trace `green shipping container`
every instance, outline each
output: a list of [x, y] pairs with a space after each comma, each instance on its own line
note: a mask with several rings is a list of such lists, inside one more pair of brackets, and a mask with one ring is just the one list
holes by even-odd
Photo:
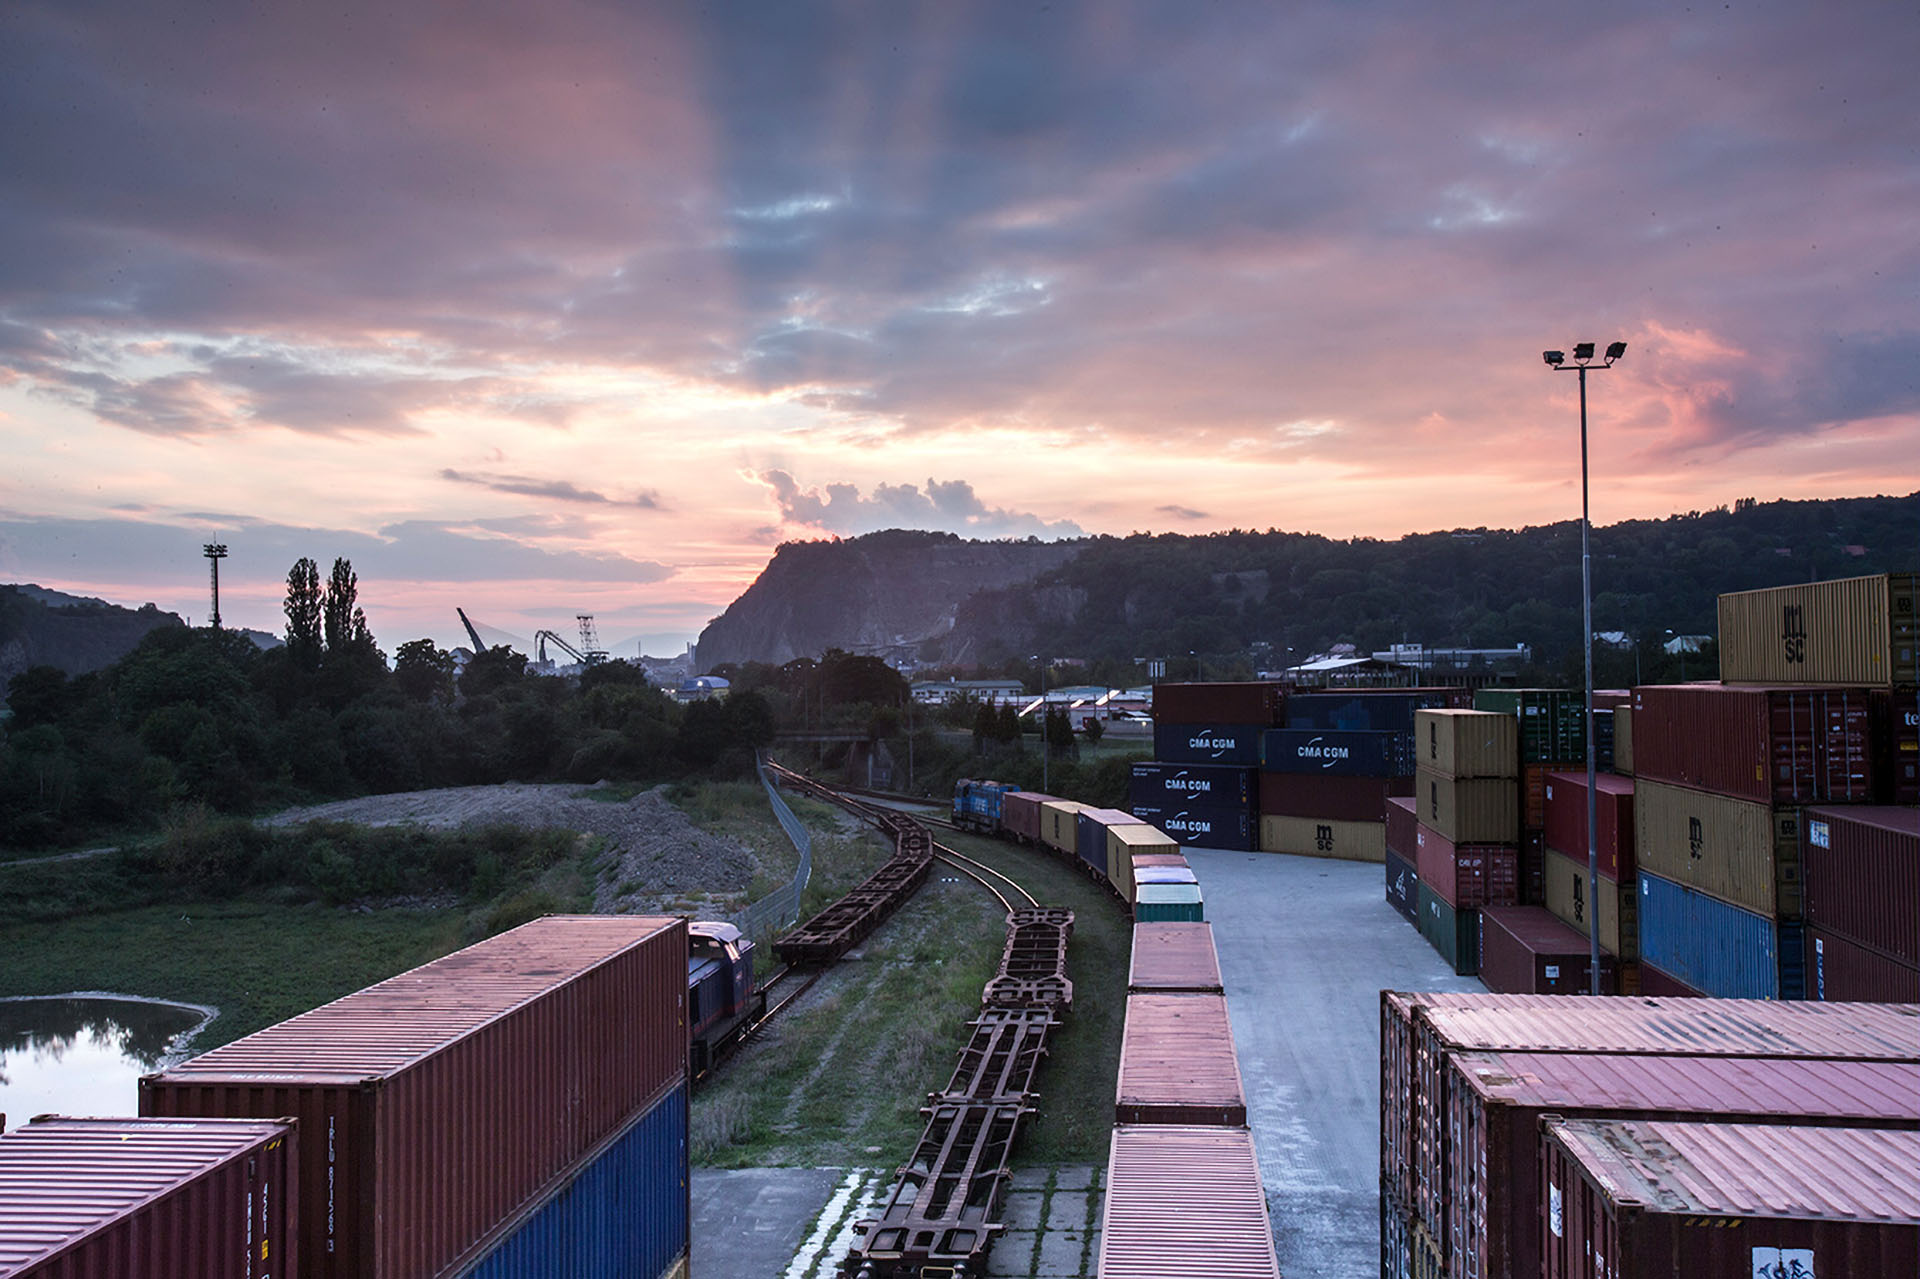
[[1457, 909], [1450, 905], [1427, 884], [1421, 883], [1419, 893], [1419, 923], [1422, 934], [1449, 963], [1457, 975], [1469, 976], [1477, 974], [1479, 961], [1480, 911], [1474, 908]]
[[1474, 709], [1517, 716], [1519, 726], [1521, 763], [1559, 764], [1586, 760], [1584, 704], [1585, 695], [1583, 691], [1550, 689], [1478, 689], [1474, 695]]
[[1205, 922], [1202, 896], [1198, 884], [1145, 884], [1138, 887], [1135, 903], [1135, 918], [1138, 923], [1172, 921]]

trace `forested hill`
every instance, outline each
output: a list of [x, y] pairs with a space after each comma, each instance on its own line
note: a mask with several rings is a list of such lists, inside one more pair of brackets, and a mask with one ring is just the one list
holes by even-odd
[[129, 653], [147, 633], [157, 628], [184, 626], [181, 617], [148, 604], [137, 610], [120, 607], [94, 598], [73, 596], [27, 584], [0, 586], [0, 693], [12, 677], [36, 665], [52, 666], [70, 675], [101, 669]]
[[[878, 534], [839, 542], [788, 545], [729, 613], [702, 636], [700, 658], [708, 663], [709, 642], [727, 633], [725, 660], [778, 662], [833, 646], [873, 652], [875, 639], [911, 638], [920, 660], [992, 667], [1039, 651], [1094, 660], [1184, 654], [1238, 654], [1265, 643], [1275, 664], [1347, 641], [1368, 652], [1400, 641], [1452, 647], [1532, 646], [1541, 662], [1554, 663], [1577, 645], [1580, 629], [1580, 540], [1577, 520], [1511, 531], [1481, 527], [1413, 535], [1391, 541], [1271, 531], [1093, 538], [1050, 544], [964, 542], [941, 535]], [[1920, 568], [1920, 494], [1821, 501], [1780, 501], [1617, 524], [1593, 530], [1594, 626], [1657, 641], [1667, 632], [1713, 634], [1716, 596], [1735, 589]], [[1050, 548], [1062, 561], [1026, 579], [992, 584], [944, 569], [973, 548]], [[762, 620], [749, 635], [726, 624], [740, 610]], [[883, 563], [867, 551], [879, 539], [893, 539]], [[802, 614], [817, 620], [803, 627], [781, 624]]]

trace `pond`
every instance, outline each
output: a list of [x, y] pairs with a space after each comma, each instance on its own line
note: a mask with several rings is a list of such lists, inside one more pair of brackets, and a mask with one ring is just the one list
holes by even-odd
[[213, 1009], [122, 996], [75, 994], [52, 997], [0, 999], [0, 1109], [10, 1130], [41, 1114], [136, 1116], [139, 1076], [184, 1058], [191, 1040], [214, 1017]]

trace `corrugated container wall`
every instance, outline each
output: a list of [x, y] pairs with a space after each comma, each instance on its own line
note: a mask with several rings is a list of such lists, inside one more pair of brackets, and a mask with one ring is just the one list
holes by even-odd
[[1638, 958], [1638, 891], [1636, 879], [1629, 878], [1625, 883], [1603, 876], [1599, 880], [1598, 910], [1592, 905], [1587, 865], [1549, 848], [1544, 854], [1545, 904], [1550, 911], [1583, 935], [1588, 935], [1597, 912], [1602, 949], [1627, 962]]
[[1418, 926], [1418, 891], [1420, 882], [1416, 865], [1389, 848], [1385, 856], [1385, 896], [1388, 903], [1412, 924]]
[[1085, 808], [1075, 815], [1075, 849], [1079, 858], [1090, 866], [1104, 873], [1108, 862], [1107, 845], [1107, 832], [1111, 826], [1139, 824], [1143, 821], [1140, 817], [1122, 810], [1101, 808]]
[[1384, 777], [1409, 776], [1413, 773], [1413, 738], [1411, 733], [1393, 732], [1305, 729], [1272, 729], [1263, 735], [1262, 752], [1263, 767], [1269, 772], [1313, 776]]
[[1519, 775], [1518, 720], [1514, 715], [1493, 711], [1435, 709], [1417, 711], [1415, 733], [1418, 764], [1448, 777], [1476, 777], [1511, 778]]
[[1920, 683], [1915, 648], [1916, 574], [1902, 573], [1802, 584], [1720, 595], [1718, 602], [1721, 679], [1732, 682], [1885, 685]]
[[1612, 769], [1615, 773], [1626, 776], [1635, 776], [1632, 709], [1630, 705], [1615, 708]]
[[1132, 859], [1135, 854], [1180, 854], [1179, 845], [1165, 833], [1147, 823], [1111, 825], [1107, 830], [1106, 865], [1094, 867], [1103, 873], [1122, 899], [1131, 902], [1134, 898]]
[[1183, 845], [1252, 852], [1257, 840], [1256, 814], [1250, 810], [1233, 812], [1205, 808], [1191, 809], [1171, 806], [1135, 804], [1132, 815], [1142, 822], [1160, 829]]
[[1766, 803], [1867, 802], [1871, 797], [1871, 720], [1867, 690], [1858, 688], [1785, 689], [1703, 684], [1643, 686], [1635, 690], [1635, 767], [1638, 778], [1698, 788]]
[[1841, 935], [1827, 933], [1813, 925], [1806, 926], [1808, 999], [1823, 1001], [1912, 1003], [1920, 1002], [1920, 968], [1900, 962]]
[[[1595, 811], [1600, 853], [1599, 866], [1602, 873], [1614, 878], [1631, 875], [1635, 868], [1634, 781], [1607, 774], [1596, 774]], [[1587, 858], [1587, 792], [1585, 772], [1553, 772], [1546, 778], [1544, 835], [1546, 845], [1584, 863]]]
[[1805, 910], [1808, 923], [1845, 936], [1911, 966], [1920, 965], [1920, 809], [1879, 807], [1808, 809], [1803, 818], [1802, 867]]
[[1115, 1120], [1116, 1124], [1155, 1123], [1163, 1124], [1245, 1126], [1246, 1100], [1223, 995], [1142, 993], [1128, 996], [1117, 1077]]
[[1518, 850], [1512, 845], [1453, 844], [1422, 824], [1416, 831], [1418, 881], [1430, 885], [1443, 900], [1456, 908], [1514, 904], [1519, 896]]
[[141, 1080], [141, 1110], [148, 1115], [293, 1116], [301, 1123], [301, 1250], [308, 1279], [429, 1279], [470, 1261], [490, 1231], [571, 1174], [583, 1157], [686, 1071], [686, 921], [632, 916], [551, 916], [530, 923]]
[[1245, 1129], [1147, 1125], [1114, 1128], [1105, 1185], [1096, 1273], [1103, 1279], [1280, 1279], [1259, 1165], [1250, 1134]]
[[[1590, 940], [1540, 906], [1490, 906], [1481, 911], [1479, 975], [1483, 983], [1493, 992], [1553, 995], [1583, 995], [1592, 993]], [[1602, 953], [1600, 993], [1608, 996], [1616, 992], [1616, 962], [1613, 955]]]
[[1474, 692], [1473, 709], [1512, 715], [1517, 721], [1520, 763], [1560, 764], [1585, 758], [1584, 692], [1559, 689], [1505, 689], [1483, 688]]
[[1270, 726], [1280, 722], [1286, 698], [1286, 686], [1278, 683], [1257, 682], [1158, 683], [1153, 687], [1152, 716], [1157, 723], [1200, 723], [1215, 721]]
[[1168, 921], [1202, 922], [1205, 918], [1203, 896], [1197, 885], [1174, 884], [1170, 885], [1147, 885], [1140, 888], [1134, 901], [1135, 922]]
[[1635, 813], [1637, 863], [1640, 868], [1762, 915], [1798, 916], [1802, 910], [1801, 811], [1643, 779], [1636, 780]]
[[1227, 765], [1258, 765], [1261, 740], [1270, 725], [1226, 722], [1172, 722], [1156, 720], [1154, 727], [1154, 753], [1157, 761], [1176, 764]]
[[1410, 796], [1388, 798], [1386, 806], [1386, 845], [1389, 851], [1399, 854], [1406, 861], [1416, 860], [1418, 851], [1417, 836], [1418, 822], [1415, 799]]
[[1872, 749], [1874, 764], [1874, 802], [1882, 804], [1920, 805], [1920, 693], [1913, 689], [1877, 690], [1870, 693], [1869, 704], [1874, 743]]
[[1261, 851], [1304, 855], [1356, 861], [1383, 862], [1385, 857], [1385, 825], [1383, 821], [1367, 822], [1265, 815], [1261, 820]]
[[152, 1120], [43, 1117], [0, 1136], [0, 1274], [15, 1279], [259, 1279], [298, 1273], [298, 1137], [291, 1123], [221, 1120]]
[[1345, 690], [1295, 694], [1287, 701], [1284, 725], [1290, 728], [1390, 731], [1411, 732], [1416, 711], [1420, 709], [1471, 706], [1471, 691], [1458, 688], [1414, 689]]
[[1477, 972], [1479, 956], [1479, 910], [1472, 908], [1456, 908], [1447, 903], [1427, 882], [1419, 884], [1419, 921], [1421, 932], [1458, 975], [1469, 976]]
[[1002, 827], [1004, 831], [1029, 844], [1038, 843], [1040, 839], [1042, 806], [1049, 802], [1057, 802], [1057, 797], [1034, 792], [1011, 792], [1003, 797]]
[[1414, 778], [1367, 778], [1274, 773], [1262, 773], [1259, 782], [1260, 810], [1264, 815], [1329, 818], [1347, 821], [1383, 821], [1388, 800], [1396, 796], [1412, 796]]
[[1092, 807], [1069, 799], [1042, 803], [1040, 813], [1040, 844], [1070, 856], [1077, 856], [1077, 813]]
[[1420, 822], [1454, 843], [1518, 844], [1520, 832], [1518, 781], [1510, 779], [1454, 779], [1422, 767], [1416, 777], [1415, 795]]
[[1210, 923], [1159, 922], [1138, 924], [1133, 931], [1128, 989], [1135, 993], [1224, 993], [1216, 949]]
[[1639, 876], [1640, 958], [1710, 997], [1753, 999], [1799, 999], [1805, 996], [1801, 925], [1753, 913], [1642, 870]]
[[1194, 810], [1206, 809], [1240, 811], [1254, 806], [1257, 773], [1253, 768], [1230, 766], [1181, 765], [1139, 761], [1131, 766], [1129, 795], [1132, 805], [1172, 806]]

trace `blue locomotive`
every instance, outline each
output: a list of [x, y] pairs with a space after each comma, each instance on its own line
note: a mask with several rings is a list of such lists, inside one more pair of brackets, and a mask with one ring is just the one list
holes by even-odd
[[732, 924], [709, 921], [689, 921], [688, 996], [687, 1018], [690, 1030], [690, 1067], [696, 1074], [706, 1070], [725, 1053], [737, 1036], [765, 1011], [765, 993], [754, 988], [754, 943]]

